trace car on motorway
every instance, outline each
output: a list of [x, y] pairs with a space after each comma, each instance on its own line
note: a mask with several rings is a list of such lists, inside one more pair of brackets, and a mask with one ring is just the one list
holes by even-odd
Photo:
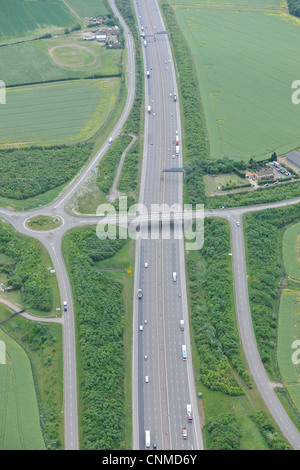
[[188, 436], [187, 433], [187, 429], [188, 428], [184, 427], [182, 429], [182, 437], [185, 441], [186, 440]]
[[177, 273], [175, 272], [172, 273], [173, 282], [176, 282], [177, 278]]
[[157, 444], [155, 441], [153, 444], [153, 449], [157, 449]]
[[143, 325], [140, 325], [139, 328], [140, 331], [143, 331]]
[[149, 376], [146, 375], [145, 378], [145, 383], [149, 383]]
[[148, 269], [148, 263], [146, 261], [144, 265], [146, 269], [147, 267]]
[[142, 297], [142, 290], [140, 287], [138, 290], [138, 298], [141, 299]]
[[184, 320], [180, 320], [180, 330], [183, 331], [184, 331]]
[[67, 309], [67, 303], [65, 300], [63, 303], [63, 309], [66, 313]]
[[240, 225], [240, 222], [236, 222], [236, 224], [239, 228]]

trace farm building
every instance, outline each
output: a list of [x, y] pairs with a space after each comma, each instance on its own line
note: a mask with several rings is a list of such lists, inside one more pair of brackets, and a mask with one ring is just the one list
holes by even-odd
[[273, 169], [271, 168], [264, 168], [257, 172], [255, 176], [257, 180], [269, 179], [273, 179], [274, 177]]
[[286, 155], [286, 160], [297, 167], [300, 168], [300, 152], [298, 151], [292, 151]]
[[102, 42], [105, 43], [107, 38], [106, 34], [99, 34], [101, 35], [96, 35], [96, 39], [98, 42]]

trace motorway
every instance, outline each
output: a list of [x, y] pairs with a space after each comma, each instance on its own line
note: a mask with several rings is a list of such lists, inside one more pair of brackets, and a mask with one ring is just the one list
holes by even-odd
[[[148, 240], [137, 240], [136, 247], [135, 292], [141, 287], [144, 295], [139, 301], [135, 297], [134, 310], [134, 330], [139, 333], [133, 349], [133, 403], [137, 403], [133, 410], [134, 420], [134, 449], [145, 449], [145, 430], [150, 430], [151, 446], [156, 443], [158, 449], [203, 449], [203, 444], [199, 416], [197, 411], [196, 394], [191, 360], [185, 280], [184, 246], [182, 240], [164, 239], [160, 230], [152, 225]], [[148, 70], [151, 78], [146, 78], [145, 91], [145, 108], [151, 105], [151, 114], [146, 114], [142, 177], [140, 196], [140, 201], [150, 212], [153, 205], [182, 203], [182, 173], [163, 173], [164, 169], [182, 167], [182, 154], [175, 156], [176, 130], [180, 142], [181, 134], [179, 102], [174, 100], [174, 91], [177, 95], [176, 76], [169, 41], [168, 34], [161, 34], [165, 28], [156, 0], [137, 0], [135, 5], [140, 31], [146, 35], [142, 38], [145, 76]], [[191, 404], [194, 411], [193, 423], [187, 422], [186, 404]], [[187, 345], [188, 361], [182, 360], [182, 345]], [[182, 438], [182, 429], [186, 425], [189, 436], [186, 440]], [[181, 319], [185, 320], [186, 330], [180, 331], [179, 324]], [[178, 273], [176, 283], [172, 278], [172, 272]], [[141, 230], [148, 230], [148, 224], [144, 225]], [[145, 382], [145, 376], [149, 376], [149, 383]], [[139, 330], [139, 325], [143, 325], [143, 331]], [[149, 265], [145, 269], [145, 261]]]
[[[133, 443], [135, 449], [145, 449], [145, 429], [151, 430], [151, 447], [156, 441], [158, 449], [203, 449], [201, 425], [197, 411], [196, 398], [190, 348], [183, 239], [163, 240], [159, 231], [155, 240], [153, 231], [151, 239], [136, 241], [135, 293], [140, 286], [143, 290], [143, 298], [139, 300], [134, 296], [133, 341]], [[145, 77], [146, 70], [150, 70], [150, 79], [146, 81], [145, 105], [151, 104], [152, 111], [149, 116], [146, 112], [144, 148], [140, 201], [148, 208], [154, 203], [165, 203], [170, 205], [182, 201], [182, 175], [178, 173], [163, 173], [162, 169], [182, 167], [182, 155], [173, 159], [176, 129], [181, 143], [181, 131], [179, 105], [170, 94], [176, 91], [176, 78], [168, 36], [164, 34], [156, 34], [165, 29], [156, 0], [138, 0], [135, 5], [140, 28], [144, 27], [147, 44], [144, 49]], [[67, 300], [69, 310], [63, 314], [65, 450], [79, 449], [74, 314], [72, 292], [61, 250], [62, 238], [67, 231], [78, 226], [97, 224], [102, 217], [75, 217], [64, 210], [67, 204], [98, 164], [109, 146], [106, 142], [81, 174], [71, 182], [59, 198], [49, 205], [30, 212], [13, 212], [0, 207], [0, 215], [7, 220], [21, 233], [32, 236], [41, 241], [50, 254], [60, 287], [61, 301]], [[262, 396], [272, 415], [293, 448], [300, 449], [300, 436], [278, 399], [270, 383], [259, 356], [253, 330], [248, 294], [242, 217], [245, 213], [293, 204], [300, 202], [299, 198], [293, 200], [243, 208], [205, 211], [205, 217], [222, 217], [229, 221], [231, 229], [236, 307], [241, 338], [252, 375]], [[128, 51], [128, 94], [125, 108], [111, 136], [115, 138], [128, 117], [134, 98], [135, 86], [134, 45], [126, 25], [111, 0], [111, 6], [124, 28], [126, 43]], [[62, 218], [64, 224], [50, 232], [34, 232], [27, 227], [26, 219], [39, 214], [56, 215]], [[191, 403], [194, 411], [193, 424], [187, 424], [186, 403]], [[187, 362], [181, 359], [181, 344], [187, 344]], [[188, 440], [182, 440], [181, 429], [186, 424], [188, 431]], [[179, 319], [185, 319], [185, 332], [179, 331]], [[172, 279], [173, 270], [177, 273], [176, 283]], [[145, 224], [140, 224], [142, 232], [147, 229]], [[149, 375], [149, 384], [144, 381], [145, 375]], [[236, 221], [242, 223], [238, 228]], [[144, 328], [139, 332], [141, 323]], [[146, 261], [149, 267], [144, 267]]]

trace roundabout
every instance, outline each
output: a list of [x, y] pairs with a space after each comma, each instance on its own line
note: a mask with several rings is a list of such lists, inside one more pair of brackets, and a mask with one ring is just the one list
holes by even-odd
[[34, 231], [41, 232], [53, 231], [59, 228], [64, 224], [64, 220], [59, 216], [55, 215], [56, 216], [46, 215], [41, 214], [29, 218], [25, 220], [24, 225], [27, 229]]

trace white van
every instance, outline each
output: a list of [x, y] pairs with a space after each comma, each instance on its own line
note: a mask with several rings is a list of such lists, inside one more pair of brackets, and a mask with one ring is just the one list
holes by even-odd
[[149, 448], [150, 446], [150, 430], [146, 430], [145, 433], [145, 444], [146, 448]]
[[173, 272], [172, 277], [173, 277], [173, 281], [176, 282], [177, 278], [177, 273], [175, 272]]

